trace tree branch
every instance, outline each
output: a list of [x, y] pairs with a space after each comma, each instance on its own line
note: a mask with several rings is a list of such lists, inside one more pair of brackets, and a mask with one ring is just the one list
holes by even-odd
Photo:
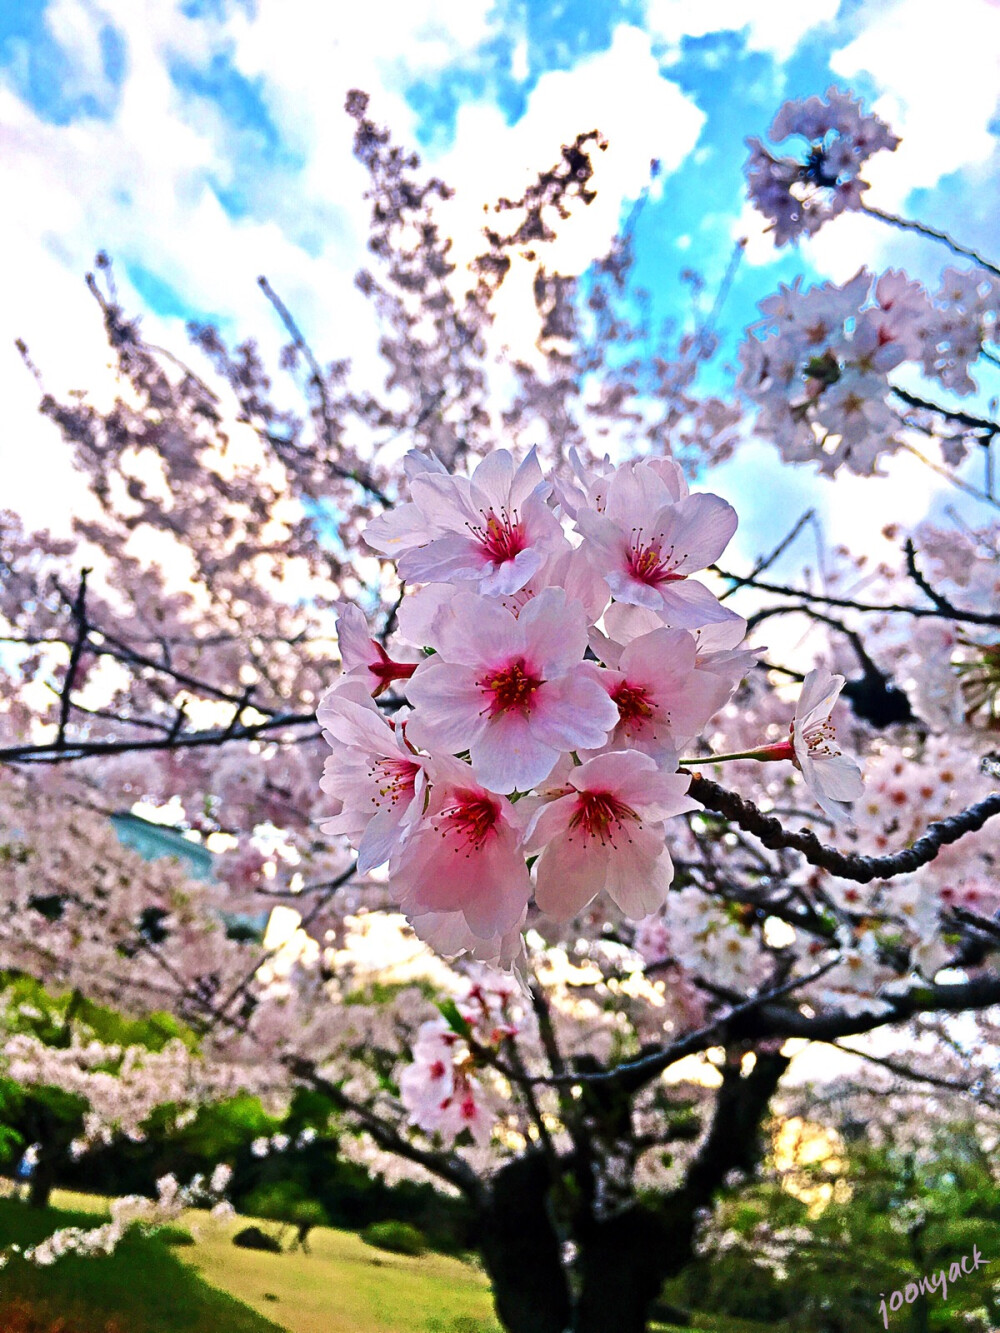
[[750, 576], [742, 576], [724, 570], [713, 564], [710, 569], [725, 579], [761, 590], [783, 596], [797, 598], [805, 602], [813, 602], [865, 612], [884, 614], [907, 614], [916, 617], [925, 617], [955, 619], [970, 623], [1000, 626], [1000, 615], [964, 611], [953, 614], [944, 612], [939, 609], [897, 604], [872, 604], [851, 599], [815, 593], [785, 585], [779, 585], [759, 580]]
[[910, 873], [934, 860], [940, 849], [983, 827], [989, 819], [1000, 813], [1000, 792], [996, 792], [957, 814], [930, 824], [925, 833], [910, 846], [894, 853], [878, 857], [843, 852], [823, 845], [811, 830], [787, 831], [776, 818], [765, 814], [753, 803], [697, 774], [692, 776], [689, 795], [706, 808], [721, 814], [747, 832], [752, 833], [768, 848], [790, 848], [800, 852], [808, 862], [840, 877], [863, 883]]
[[945, 231], [920, 222], [902, 217], [863, 203], [860, 207], [860, 211], [872, 217], [904, 230], [911, 230], [931, 239], [941, 241], [956, 255], [971, 259], [980, 267], [1000, 278], [1000, 268], [993, 264], [973, 249], [960, 244]]

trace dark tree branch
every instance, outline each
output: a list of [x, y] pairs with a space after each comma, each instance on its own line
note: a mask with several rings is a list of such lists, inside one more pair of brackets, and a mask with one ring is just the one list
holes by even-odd
[[738, 1004], [708, 1024], [663, 1048], [659, 1048], [638, 1059], [620, 1064], [609, 1069], [577, 1071], [555, 1078], [542, 1078], [536, 1081], [551, 1083], [610, 1084], [616, 1089], [632, 1095], [683, 1058], [720, 1044], [732, 1030], [734, 1023], [739, 1019], [771, 1004], [774, 1000], [819, 979], [840, 962], [839, 954], [807, 975], [793, 978], [779, 986]]
[[[962, 1093], [969, 1093], [975, 1081], [968, 1083], [942, 1077], [914, 1069], [902, 1062], [844, 1045], [838, 1041], [828, 1043], [838, 1050], [885, 1069], [897, 1076], [911, 1081], [923, 1083], [946, 1090]], [[997, 1105], [995, 1099], [988, 1097], [981, 1099], [991, 1106]]]
[[960, 813], [930, 824], [925, 833], [910, 846], [894, 853], [878, 857], [843, 852], [823, 845], [811, 830], [787, 831], [776, 818], [765, 814], [753, 803], [699, 775], [692, 775], [690, 795], [706, 808], [721, 814], [747, 832], [752, 833], [768, 848], [789, 848], [800, 852], [809, 863], [844, 878], [863, 883], [910, 873], [934, 860], [942, 848], [983, 827], [989, 819], [1000, 813], [1000, 792], [994, 793]]
[[472, 1202], [481, 1203], [484, 1188], [473, 1169], [455, 1154], [434, 1152], [420, 1148], [402, 1135], [395, 1127], [349, 1096], [338, 1086], [322, 1076], [317, 1070], [313, 1061], [296, 1053], [283, 1058], [283, 1063], [295, 1077], [325, 1095], [337, 1109], [350, 1115], [367, 1131], [381, 1148], [414, 1163], [456, 1187]]
[[[0, 763], [60, 763], [124, 753], [188, 749], [217, 746], [236, 741], [252, 740], [277, 730], [315, 724], [315, 713], [278, 715], [262, 722], [178, 735], [167, 735], [153, 739], [133, 739], [110, 741], [69, 741], [62, 745], [56, 742], [0, 748]], [[317, 738], [322, 734], [318, 729], [305, 736], [299, 735], [294, 738], [296, 743]], [[122, 719], [123, 725], [129, 725], [128, 719]]]
[[806, 523], [815, 517], [815, 510], [811, 508], [803, 513], [788, 533], [768, 555], [759, 557], [748, 576], [738, 580], [718, 598], [721, 602], [725, 600], [775, 563], [794, 541]]
[[956, 422], [972, 431], [983, 432], [977, 442], [986, 447], [996, 434], [1000, 432], [1000, 423], [958, 410], [949, 409], [896, 386], [891, 386], [891, 392], [903, 402], [910, 406]]
[[862, 602], [852, 599], [814, 593], [785, 585], [772, 584], [749, 576], [743, 576], [728, 572], [713, 564], [710, 569], [725, 579], [764, 591], [783, 596], [797, 598], [806, 603], [813, 602], [864, 612], [883, 614], [906, 614], [918, 617], [956, 619], [969, 623], [1000, 626], [1000, 615], [965, 611], [954, 614], [942, 612], [938, 607], [931, 608], [897, 604], [875, 604]]
[[[325, 378], [317, 359], [290, 312], [264, 275], [258, 278], [258, 285], [276, 312], [290, 336], [297, 351], [303, 356], [310, 370], [310, 381], [318, 396], [322, 418], [324, 443], [331, 457], [338, 450], [338, 444], [335, 438], [333, 415]], [[392, 507], [392, 501], [377, 485], [371, 477], [360, 470], [352, 470], [334, 462], [331, 458], [328, 464], [334, 474], [343, 479], [353, 481], [385, 507]]]
[[[911, 538], [906, 538], [905, 545], [906, 568], [910, 577], [941, 613], [956, 621], [969, 620], [969, 614], [956, 607], [933, 587], [917, 566], [915, 546]], [[995, 620], [1000, 624], [1000, 616]]]
[[72, 705], [72, 694], [80, 660], [89, 636], [89, 628], [86, 616], [86, 596], [88, 575], [93, 571], [85, 567], [81, 572], [77, 593], [72, 604], [72, 615], [76, 631], [60, 699], [60, 712], [56, 743], [56, 748], [61, 749], [65, 747], [65, 735]]

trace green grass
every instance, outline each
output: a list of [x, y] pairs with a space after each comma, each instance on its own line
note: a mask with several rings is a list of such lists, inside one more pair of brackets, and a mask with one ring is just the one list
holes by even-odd
[[[211, 1223], [204, 1213], [190, 1212], [181, 1219], [183, 1227], [195, 1237], [196, 1244], [171, 1248], [161, 1239], [130, 1237], [111, 1258], [67, 1259], [41, 1271], [16, 1261], [0, 1273], [0, 1328], [4, 1303], [16, 1298], [29, 1302], [52, 1320], [65, 1317], [73, 1333], [104, 1333], [109, 1325], [128, 1333], [500, 1333], [486, 1277], [473, 1265], [432, 1253], [412, 1257], [374, 1249], [353, 1233], [320, 1227], [311, 1231], [309, 1256], [296, 1251], [278, 1255], [233, 1247], [231, 1237], [251, 1220], [242, 1216], [226, 1223]], [[39, 1213], [11, 1200], [0, 1199], [0, 1247], [39, 1240], [57, 1226], [94, 1225], [107, 1210], [105, 1200], [56, 1190], [54, 1208]], [[651, 1326], [658, 1333], [776, 1333], [780, 1326], [697, 1314], [688, 1331], [664, 1324]], [[266, 1221], [259, 1225], [276, 1233], [280, 1228]]]
[[[48, 1322], [61, 1318], [81, 1333], [102, 1333], [115, 1324], [129, 1333], [263, 1333], [282, 1333], [281, 1327], [224, 1292], [202, 1281], [191, 1267], [181, 1262], [177, 1255], [193, 1252], [169, 1248], [163, 1241], [130, 1234], [113, 1255], [90, 1258], [69, 1256], [44, 1269], [13, 1258], [0, 1273], [0, 1323], [4, 1307], [24, 1302]], [[34, 1210], [15, 1200], [0, 1199], [0, 1248], [35, 1243], [58, 1227], [75, 1226], [87, 1227], [95, 1224], [93, 1204], [87, 1211], [59, 1209]]]
[[[474, 1266], [433, 1253], [411, 1258], [374, 1249], [352, 1233], [317, 1227], [310, 1236], [311, 1255], [294, 1252], [277, 1255], [234, 1248], [230, 1237], [249, 1222], [244, 1216], [223, 1224], [210, 1222], [202, 1212], [185, 1214], [182, 1225], [196, 1237], [196, 1245], [173, 1248], [154, 1238], [129, 1237], [110, 1258], [66, 1259], [43, 1270], [16, 1261], [0, 1273], [0, 1311], [4, 1301], [20, 1297], [54, 1318], [62, 1315], [83, 1333], [102, 1333], [113, 1319], [128, 1333], [499, 1333], [487, 1280]], [[57, 1190], [52, 1198], [57, 1207], [38, 1213], [17, 1202], [0, 1199], [0, 1247], [39, 1240], [58, 1226], [94, 1226], [106, 1212], [105, 1200]], [[264, 1229], [279, 1229], [264, 1221]]]
[[317, 1227], [308, 1238], [312, 1253], [306, 1256], [296, 1251], [278, 1255], [233, 1248], [229, 1237], [247, 1221], [243, 1218], [203, 1234], [198, 1246], [177, 1252], [184, 1262], [195, 1264], [204, 1278], [279, 1322], [290, 1333], [499, 1333], [487, 1279], [473, 1266], [433, 1253], [412, 1257], [374, 1249], [352, 1233]]

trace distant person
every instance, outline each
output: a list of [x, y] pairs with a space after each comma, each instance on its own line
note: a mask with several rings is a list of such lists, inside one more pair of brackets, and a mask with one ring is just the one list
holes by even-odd
[[[19, 1196], [26, 1200], [30, 1198], [32, 1177], [39, 1161], [41, 1145], [36, 1142], [27, 1148], [21, 1158], [16, 1169], [15, 1176]], [[24, 1185], [24, 1195], [20, 1195], [20, 1185]]]

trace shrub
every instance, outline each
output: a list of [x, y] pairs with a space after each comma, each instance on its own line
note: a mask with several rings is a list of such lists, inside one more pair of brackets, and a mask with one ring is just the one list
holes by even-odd
[[238, 1247], [282, 1254], [282, 1249], [279, 1241], [256, 1226], [248, 1226], [233, 1236], [232, 1243]]
[[360, 1237], [365, 1243], [391, 1252], [415, 1256], [423, 1254], [427, 1248], [426, 1238], [417, 1228], [406, 1222], [390, 1220], [371, 1224], [360, 1232]]
[[158, 1229], [156, 1233], [158, 1239], [163, 1243], [172, 1247], [180, 1247], [193, 1246], [196, 1242], [190, 1231], [180, 1227], [168, 1226]]

